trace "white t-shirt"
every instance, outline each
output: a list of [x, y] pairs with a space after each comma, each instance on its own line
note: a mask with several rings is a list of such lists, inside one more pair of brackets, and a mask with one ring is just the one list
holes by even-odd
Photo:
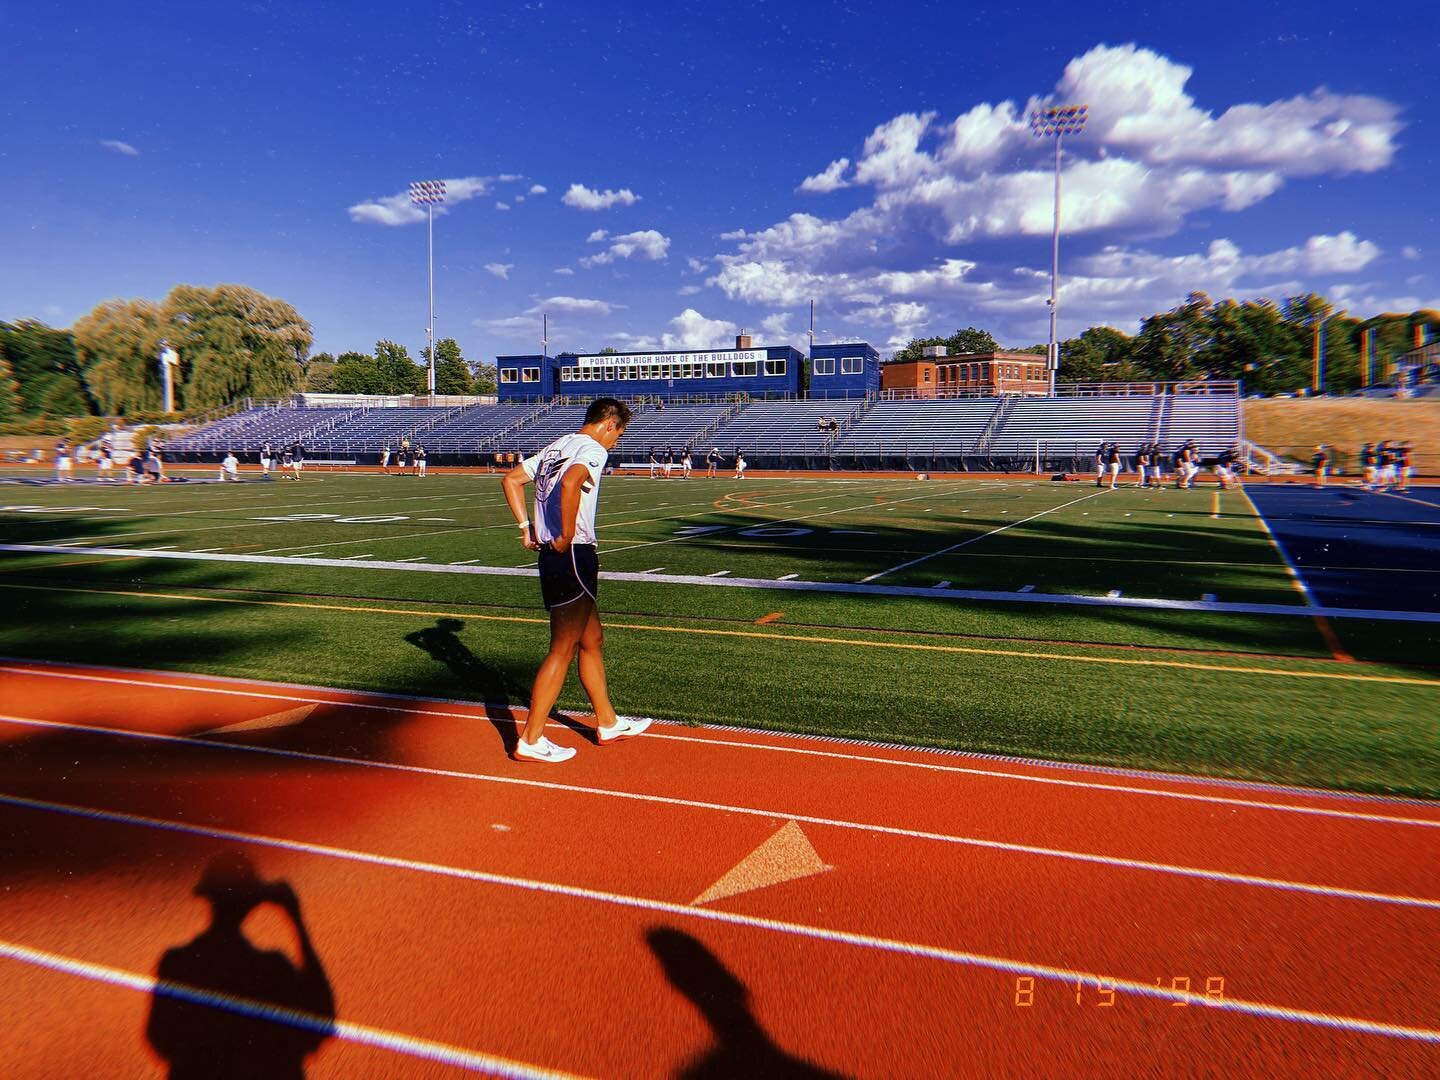
[[583, 484], [573, 542], [580, 544], [596, 544], [595, 520], [600, 480], [608, 454], [604, 447], [588, 435], [578, 432], [563, 436], [551, 443], [534, 456], [524, 459], [522, 466], [536, 484], [533, 518], [536, 540], [543, 544], [563, 535], [561, 480], [574, 463], [584, 464], [591, 477]]
[[238, 466], [238, 460], [233, 454], [229, 454], [223, 460], [221, 464], [225, 472], [232, 473], [237, 472]]

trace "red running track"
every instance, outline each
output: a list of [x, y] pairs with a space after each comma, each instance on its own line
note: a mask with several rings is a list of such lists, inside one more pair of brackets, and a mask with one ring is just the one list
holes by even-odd
[[[520, 765], [504, 756], [514, 725], [505, 709], [238, 680], [9, 661], [0, 665], [0, 824], [7, 854], [0, 875], [0, 995], [7, 1027], [0, 1060], [5, 1076], [155, 1076], [164, 1070], [146, 1029], [159, 958], [204, 931], [210, 907], [193, 892], [209, 860], [240, 847], [265, 879], [289, 882], [338, 1009], [327, 1037], [325, 1009], [255, 977], [243, 951], [217, 952], [161, 996], [228, 992], [181, 1007], [189, 1039], [293, 1056], [314, 1077], [442, 1076], [467, 1070], [594, 1075], [1161, 1075], [1440, 1075], [1440, 806], [673, 725], [615, 747], [597, 748], [583, 726], [552, 725], [552, 737], [582, 750], [564, 767]], [[265, 903], [242, 924], [249, 941], [303, 964], [291, 920]], [[763, 844], [739, 893], [699, 900]], [[301, 1009], [282, 1018], [245, 1019], [267, 999]]]

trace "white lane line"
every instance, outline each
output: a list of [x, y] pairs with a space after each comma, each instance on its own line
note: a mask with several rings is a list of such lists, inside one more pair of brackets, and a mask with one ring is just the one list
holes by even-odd
[[408, 557], [403, 559], [398, 559], [393, 561], [404, 563], [410, 563], [424, 561], [428, 559], [428, 556], [421, 555], [421, 556]]
[[[1440, 612], [1273, 604], [1193, 601], [1159, 598], [1125, 597], [1113, 598], [1081, 594], [1021, 593], [1006, 591], [947, 589], [946, 599], [1170, 610], [1313, 617], [1318, 614], [1326, 617], [1440, 624]], [[536, 577], [539, 571], [532, 565], [492, 566], [381, 561], [346, 563], [342, 557], [311, 558], [161, 550], [150, 548], [62, 548], [46, 544], [0, 544], [0, 551], [81, 554], [127, 558], [144, 557], [318, 566], [362, 566], [366, 569]], [[683, 575], [654, 575], [632, 572], [600, 571], [601, 580], [714, 586], [864, 595], [934, 597], [932, 590], [922, 587], [796, 580], [798, 574], [769, 579]], [[0, 588], [36, 590], [42, 587], [14, 583]]]
[[472, 1071], [515, 1077], [556, 1077], [568, 1075], [508, 1059], [378, 1027], [328, 1017], [170, 981], [23, 945], [17, 942], [0, 940], [0, 958], [6, 959], [147, 994], [173, 999], [320, 1034], [332, 1034], [345, 1041], [381, 1048], [425, 1060], [436, 1061]]
[[148, 549], [148, 550], [159, 551], [168, 551], [175, 550], [179, 545], [165, 545]]
[[474, 558], [472, 559], [459, 561], [449, 564], [458, 566], [463, 565], [471, 565], [480, 562], [480, 558]]
[[727, 576], [731, 573], [728, 569], [724, 569], [705, 576], [713, 578]]
[[945, 589], [949, 587], [951, 583], [949, 579], [945, 579], [932, 586], [933, 589]]
[[[314, 556], [322, 554], [317, 551], [315, 552], [306, 552], [298, 553], [295, 555], [285, 557], [288, 559], [301, 558]], [[156, 551], [161, 549], [152, 549]]]
[[373, 558], [373, 552], [353, 555], [337, 557], [342, 561], [349, 561]]
[[214, 547], [202, 549], [190, 549], [197, 553], [206, 553], [224, 550], [224, 545], [219, 547]]
[[651, 573], [655, 573], [666, 568], [663, 566], [658, 566], [641, 572], [647, 574]]
[[889, 568], [861, 579], [861, 583], [869, 583], [896, 572], [929, 560], [961, 549], [975, 543], [1091, 498], [1102, 493], [1100, 490], [1053, 507], [943, 549]]
[[[1323, 897], [1440, 910], [1440, 899], [1399, 895], [1085, 852], [859, 822], [778, 810], [549, 782], [325, 754], [185, 736], [166, 735], [1, 715], [0, 722], [216, 750], [223, 752], [237, 752], [486, 783], [506, 784], [744, 816], [771, 818], [782, 817], [812, 825], [1096, 865], [1230, 884], [1238, 884]], [[705, 741], [679, 738], [672, 741]]]
[[[289, 684], [232, 676], [206, 675], [200, 677], [225, 686], [196, 685], [193, 673], [50, 661], [28, 661], [13, 657], [0, 657], [0, 671], [46, 678], [150, 688], [299, 704], [317, 704], [418, 715], [477, 720], [476, 713], [447, 711], [433, 706], [457, 706], [509, 712], [508, 705], [378, 691], [358, 691], [302, 684]], [[1006, 779], [1276, 810], [1386, 823], [1440, 828], [1440, 819], [1407, 818], [1149, 788], [1064, 779], [954, 765], [779, 745], [655, 733], [653, 737], [743, 749], [752, 749]], [[1310, 798], [1327, 798], [1380, 805], [1402, 805], [1419, 801], [1325, 789], [1275, 785], [1172, 773], [1151, 773], [1140, 770], [1103, 770], [1110, 774], [1247, 790], [1260, 790]], [[1083, 766], [974, 753], [967, 757], [1045, 768], [1087, 769]], [[341, 699], [306, 696], [300, 692], [355, 695], [404, 705], [385, 705]], [[853, 745], [910, 752], [950, 753], [864, 740]], [[727, 735], [737, 731], [752, 734], [747, 728], [707, 727]], [[12, 722], [44, 725], [54, 723], [8, 716]], [[142, 737], [126, 729], [96, 728], [104, 732]], [[181, 682], [155, 681], [158, 675]], [[93, 674], [98, 670], [116, 673], [112, 675]]]
[[1036, 587], [1034, 584], [1028, 584], [1020, 587], [1016, 592], [1023, 593], [1029, 593], [1034, 591]]
[[1101, 978], [1116, 989], [1142, 996], [1304, 1024], [1440, 1044], [1440, 1030], [1408, 1026], [1364, 1018], [1346, 1017], [1237, 998], [1218, 998], [1121, 978], [1111, 979], [1092, 973], [959, 950], [654, 899], [304, 841], [126, 813], [0, 794], [0, 804], [96, 821], [269, 848], [603, 904], [633, 910], [650, 911], [678, 918], [732, 925], [910, 957], [1034, 976], [1072, 984], [1077, 978]]

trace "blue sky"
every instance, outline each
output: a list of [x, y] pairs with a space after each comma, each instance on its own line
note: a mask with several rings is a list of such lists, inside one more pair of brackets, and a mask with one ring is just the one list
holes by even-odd
[[445, 178], [458, 195], [435, 220], [438, 333], [456, 337], [471, 359], [537, 349], [545, 311], [554, 349], [713, 347], [744, 327], [761, 343], [804, 345], [810, 298], [817, 302], [817, 341], [867, 339], [886, 353], [909, 338], [979, 324], [1011, 346], [1045, 339], [1051, 196], [1050, 150], [1029, 135], [1025, 116], [1036, 103], [1088, 102], [1090, 127], [1066, 144], [1061, 334], [1104, 322], [1126, 329], [1198, 288], [1217, 296], [1322, 291], [1356, 314], [1440, 305], [1437, 89], [1433, 3], [1054, 4], [894, 3], [432, 3], [313, 3], [6, 5], [7, 55], [0, 72], [0, 320], [31, 317], [64, 326], [105, 298], [162, 296], [174, 283], [244, 282], [293, 303], [315, 327], [316, 350], [368, 349], [382, 336], [422, 348], [427, 317], [425, 225], [402, 198], [410, 180]]

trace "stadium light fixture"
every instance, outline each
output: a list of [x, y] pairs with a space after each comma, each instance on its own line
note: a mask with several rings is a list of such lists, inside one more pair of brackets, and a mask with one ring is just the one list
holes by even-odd
[[1052, 240], [1052, 264], [1051, 287], [1049, 301], [1049, 341], [1047, 357], [1049, 379], [1048, 393], [1053, 397], [1055, 392], [1059, 358], [1057, 336], [1058, 262], [1061, 196], [1061, 177], [1060, 173], [1061, 143], [1064, 135], [1077, 134], [1083, 130], [1088, 116], [1088, 104], [1070, 104], [1032, 111], [1030, 119], [1032, 134], [1037, 138], [1054, 137], [1054, 206]]
[[433, 210], [435, 205], [445, 202], [446, 186], [443, 180], [432, 181], [412, 182], [409, 188], [409, 196], [412, 204], [426, 207], [428, 220], [429, 306], [428, 348], [429, 358], [427, 386], [429, 395], [434, 396], [436, 389], [436, 353], [434, 305], [433, 238]]

